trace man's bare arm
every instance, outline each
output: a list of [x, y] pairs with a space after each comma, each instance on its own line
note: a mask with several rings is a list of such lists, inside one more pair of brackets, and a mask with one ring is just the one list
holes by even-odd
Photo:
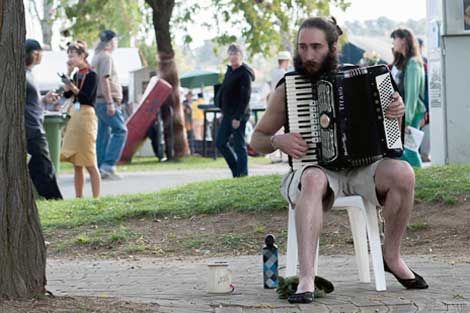
[[106, 101], [107, 105], [106, 104], [107, 114], [108, 116], [112, 116], [116, 113], [115, 112], [114, 102], [112, 97], [110, 81], [109, 80], [109, 76], [108, 76], [100, 78], [101, 82], [101, 83], [103, 95]]
[[103, 95], [107, 103], [113, 103], [113, 100], [111, 92], [111, 88], [108, 75], [104, 77], [101, 77], [100, 81], [102, 89]]
[[285, 100], [285, 89], [283, 85], [276, 88], [269, 102], [268, 109], [261, 120], [258, 124], [252, 137], [251, 145], [256, 151], [267, 154], [279, 149], [290, 156], [297, 159], [302, 157], [307, 152], [308, 148], [307, 144], [299, 133], [290, 133], [275, 135], [278, 130], [286, 123]]
[[273, 93], [270, 97], [266, 112], [264, 114], [261, 119], [257, 124], [251, 139], [250, 145], [257, 151], [264, 154], [270, 153], [278, 149], [272, 142], [272, 138], [276, 133], [285, 123], [285, 89], [283, 84], [273, 91]]

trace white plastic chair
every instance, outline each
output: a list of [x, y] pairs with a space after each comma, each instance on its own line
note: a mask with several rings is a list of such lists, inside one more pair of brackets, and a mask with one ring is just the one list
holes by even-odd
[[[350, 221], [354, 244], [356, 260], [360, 282], [370, 282], [369, 260], [367, 246], [367, 237], [369, 238], [369, 242], [375, 279], [376, 291], [386, 291], [386, 285], [379, 231], [377, 213], [377, 207], [360, 196], [348, 196], [336, 199], [332, 209], [347, 209]], [[296, 275], [298, 260], [298, 252], [295, 219], [295, 210], [289, 208], [288, 227], [287, 260], [285, 276], [287, 277]], [[315, 275], [317, 272], [317, 268], [319, 254], [318, 243], [316, 252]]]

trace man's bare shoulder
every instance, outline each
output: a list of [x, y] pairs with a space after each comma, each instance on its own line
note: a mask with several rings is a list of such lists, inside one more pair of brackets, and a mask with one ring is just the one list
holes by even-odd
[[273, 106], [276, 108], [283, 108], [285, 104], [285, 99], [286, 95], [285, 90], [285, 83], [282, 83], [276, 87], [271, 96], [269, 100], [269, 106]]

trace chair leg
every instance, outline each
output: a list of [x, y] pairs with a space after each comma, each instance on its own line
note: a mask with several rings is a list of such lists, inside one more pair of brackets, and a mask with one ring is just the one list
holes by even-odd
[[351, 230], [353, 238], [355, 252], [355, 256], [358, 269], [359, 278], [360, 282], [367, 283], [371, 282], [370, 276], [369, 261], [369, 257], [367, 247], [367, 241], [366, 226], [365, 217], [363, 212], [361, 208], [355, 207], [349, 207], [347, 209], [350, 221]]
[[383, 261], [380, 238], [379, 229], [378, 224], [377, 211], [376, 207], [368, 201], [364, 200], [364, 206], [366, 211], [367, 221], [367, 231], [372, 259], [372, 261], [374, 272], [376, 288], [377, 291], [385, 291], [386, 289], [385, 273], [384, 270]]
[[320, 240], [317, 241], [316, 254], [314, 268], [314, 275], [317, 275], [318, 271], [319, 256], [319, 252]]
[[295, 211], [289, 204], [288, 227], [287, 249], [286, 262], [286, 268], [285, 275], [286, 277], [295, 276], [297, 271], [298, 257], [298, 251], [297, 240], [295, 220]]

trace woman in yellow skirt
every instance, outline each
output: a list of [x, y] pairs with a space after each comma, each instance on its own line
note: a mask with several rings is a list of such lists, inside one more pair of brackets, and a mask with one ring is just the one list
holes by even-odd
[[[64, 97], [74, 99], [71, 109], [71, 118], [68, 123], [63, 140], [63, 146], [61, 152], [61, 160], [71, 162], [74, 166], [74, 179], [76, 198], [83, 197], [85, 179], [84, 168], [86, 168], [90, 176], [93, 197], [96, 198], [100, 197], [101, 179], [97, 165], [96, 150], [97, 120], [94, 107], [96, 98], [97, 82], [97, 75], [91, 68], [86, 59], [88, 55], [85, 42], [78, 41], [75, 43], [70, 44], [67, 51], [68, 55], [68, 75], [61, 75], [64, 85]], [[69, 78], [72, 69], [76, 67], [79, 69], [72, 79]]]

